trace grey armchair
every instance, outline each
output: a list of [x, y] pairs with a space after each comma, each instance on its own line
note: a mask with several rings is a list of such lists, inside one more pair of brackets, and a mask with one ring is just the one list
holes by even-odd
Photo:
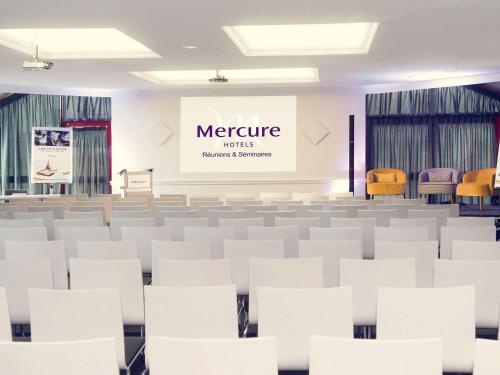
[[420, 172], [418, 178], [418, 191], [419, 195], [444, 194], [450, 194], [454, 203], [456, 202], [456, 188], [460, 179], [460, 173], [458, 170], [450, 168], [434, 168], [432, 169], [428, 169]]

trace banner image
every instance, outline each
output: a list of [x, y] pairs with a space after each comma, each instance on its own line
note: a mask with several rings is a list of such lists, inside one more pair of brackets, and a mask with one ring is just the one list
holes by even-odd
[[70, 128], [62, 128], [32, 127], [31, 183], [72, 183], [73, 178], [72, 174], [73, 154], [73, 130]]
[[287, 172], [296, 171], [296, 96], [241, 97], [181, 97], [180, 154], [180, 172], [189, 173], [232, 172]]

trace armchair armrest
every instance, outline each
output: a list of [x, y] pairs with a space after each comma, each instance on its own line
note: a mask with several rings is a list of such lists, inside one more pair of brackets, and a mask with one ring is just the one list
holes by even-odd
[[429, 182], [428, 171], [429, 170], [422, 170], [418, 175], [418, 182], [419, 184], [425, 182]]
[[452, 169], [452, 174], [451, 178], [453, 183], [458, 184], [459, 182], [460, 172], [458, 170], [454, 169]]
[[471, 182], [475, 182], [477, 177], [477, 172], [475, 171], [471, 171], [473, 172], [468, 172], [463, 175], [463, 181], [464, 183]]
[[367, 172], [367, 176], [366, 181], [367, 179], [367, 184], [370, 184], [374, 182], [375, 178], [374, 174], [376, 173], [372, 170]]
[[399, 184], [406, 184], [407, 180], [407, 177], [405, 172], [401, 171], [397, 171], [396, 174], [396, 182]]

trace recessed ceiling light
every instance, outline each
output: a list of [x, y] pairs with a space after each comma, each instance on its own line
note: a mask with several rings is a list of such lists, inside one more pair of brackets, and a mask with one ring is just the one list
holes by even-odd
[[57, 29], [0, 29], [0, 44], [27, 54], [32, 55], [37, 44], [40, 56], [47, 59], [76, 59], [125, 58], [156, 58], [160, 56], [139, 42], [114, 28], [65, 28]]
[[379, 23], [337, 23], [335, 24], [309, 24], [287, 25], [260, 25], [238, 26], [223, 26], [223, 29], [244, 55], [249, 56], [307, 55], [364, 54], [368, 53]]
[[444, 70], [437, 70], [435, 71], [422, 71], [406, 73], [399, 75], [399, 79], [414, 81], [422, 81], [442, 79], [455, 78], [464, 77], [478, 74], [477, 72], [463, 71], [456, 71], [452, 70], [448, 71]]
[[[319, 82], [318, 73], [317, 68], [284, 68], [282, 69], [250, 69], [228, 70], [218, 70], [219, 75], [228, 78], [229, 82], [220, 85], [235, 84], [263, 84], [286, 83], [296, 83]], [[194, 70], [190, 71], [153, 71], [129, 72], [138, 77], [158, 84], [169, 85], [206, 85], [210, 84], [209, 79], [215, 77], [218, 72], [215, 70]]]
[[190, 50], [197, 49], [198, 49], [198, 46], [192, 45], [182, 45], [182, 48]]

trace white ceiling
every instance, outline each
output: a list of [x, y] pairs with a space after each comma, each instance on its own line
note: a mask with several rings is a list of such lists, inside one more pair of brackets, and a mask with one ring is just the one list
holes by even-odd
[[[47, 72], [23, 71], [20, 67], [22, 60], [29, 58], [25, 54], [0, 46], [0, 84], [71, 88], [122, 89], [143, 89], [158, 87], [129, 74], [127, 71], [154, 70], [221, 69], [298, 67], [319, 67], [320, 83], [304, 85], [312, 87], [360, 86], [389, 84], [401, 81], [397, 74], [426, 70], [447, 70], [468, 71], [478, 74], [500, 73], [500, 0], [251, 0], [95, 0], [73, 1], [33, 0], [0, 0], [0, 28], [116, 27], [164, 57], [159, 59], [75, 60], [56, 60], [54, 68]], [[380, 22], [380, 24], [368, 55], [267, 57], [244, 57], [221, 29], [221, 25], [356, 22]], [[200, 46], [195, 50], [185, 50], [180, 47], [187, 44]]]

